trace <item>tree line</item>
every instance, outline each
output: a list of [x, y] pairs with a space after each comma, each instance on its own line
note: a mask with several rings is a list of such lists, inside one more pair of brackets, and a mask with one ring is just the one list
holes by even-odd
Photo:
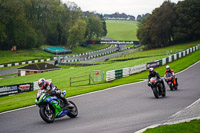
[[58, 0], [0, 0], [0, 49], [10, 49], [15, 46], [19, 49], [25, 49], [38, 47], [45, 44], [50, 45], [59, 45], [68, 47], [70, 49], [79, 44], [79, 42], [94, 39], [98, 39], [102, 36], [107, 34], [105, 20], [91, 13], [86, 16], [84, 16], [80, 8], [73, 2], [69, 2], [65, 4]]
[[161, 47], [165, 46], [172, 45], [175, 43], [179, 43], [192, 41], [199, 40], [200, 38], [200, 0], [188, 0], [180, 1], [176, 4], [168, 0], [168, 1], [163, 2], [163, 3], [160, 7], [153, 10], [152, 14], [148, 15], [147, 19], [142, 19], [139, 24], [138, 27], [137, 36], [139, 40], [150, 48]]
[[148, 13], [145, 14], [139, 15], [136, 17], [132, 15], [128, 15], [124, 13], [114, 12], [116, 13], [110, 14], [103, 14], [103, 15], [99, 13], [86, 11], [85, 10], [84, 15], [87, 16], [87, 14], [92, 13], [93, 13], [97, 16], [100, 17], [101, 16], [106, 20], [124, 20], [135, 21], [139, 21], [145, 18], [150, 14]]

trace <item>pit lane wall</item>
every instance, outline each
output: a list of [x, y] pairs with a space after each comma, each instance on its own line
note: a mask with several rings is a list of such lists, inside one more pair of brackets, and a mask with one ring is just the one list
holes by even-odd
[[145, 71], [151, 67], [156, 68], [154, 67], [162, 66], [176, 60], [186, 56], [193, 52], [198, 50], [199, 48], [199, 43], [198, 45], [187, 49], [181, 52], [176, 53], [160, 60], [157, 60], [153, 62], [148, 62], [150, 63], [135, 66], [121, 69], [108, 71], [106, 73], [106, 80], [107, 82], [111, 81], [125, 77], [138, 73], [139, 73], [143, 71]]

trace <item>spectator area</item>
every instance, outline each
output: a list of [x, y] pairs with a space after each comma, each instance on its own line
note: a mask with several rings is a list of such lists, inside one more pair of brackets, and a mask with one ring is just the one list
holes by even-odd
[[45, 46], [44, 51], [57, 55], [69, 54], [72, 53], [72, 50], [68, 50], [61, 47], [56, 47], [58, 46], [54, 47], [46, 47]]

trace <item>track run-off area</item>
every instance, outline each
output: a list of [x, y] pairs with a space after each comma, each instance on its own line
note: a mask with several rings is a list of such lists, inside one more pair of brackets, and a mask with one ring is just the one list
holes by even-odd
[[132, 133], [149, 126], [152, 125], [165, 122], [173, 115], [178, 112], [190, 105], [194, 102], [199, 99], [200, 93], [199, 85], [200, 83], [200, 60], [199, 62], [185, 70], [177, 74], [176, 74], [178, 79], [179, 87], [177, 91], [171, 91], [166, 83], [165, 84], [167, 90], [166, 93], [166, 97], [157, 99], [154, 98], [151, 88], [147, 86], [147, 81], [118, 86], [104, 90], [90, 93], [69, 98], [71, 100], [76, 103], [79, 110], [79, 115], [73, 119], [66, 116], [56, 120], [50, 124], [45, 123], [41, 118], [39, 114], [39, 108], [35, 106], [30, 107], [22, 109], [0, 113], [0, 132], [5, 133], [39, 133], [43, 132], [54, 133]]

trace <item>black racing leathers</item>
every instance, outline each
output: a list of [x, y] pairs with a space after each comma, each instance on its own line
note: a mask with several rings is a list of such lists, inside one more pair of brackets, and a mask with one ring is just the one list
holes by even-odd
[[164, 83], [159, 74], [159, 73], [154, 71], [154, 72], [149, 73], [148, 78], [148, 84], [149, 82], [152, 77], [156, 77], [157, 80], [161, 83], [162, 83], [163, 87], [165, 88], [165, 87]]

